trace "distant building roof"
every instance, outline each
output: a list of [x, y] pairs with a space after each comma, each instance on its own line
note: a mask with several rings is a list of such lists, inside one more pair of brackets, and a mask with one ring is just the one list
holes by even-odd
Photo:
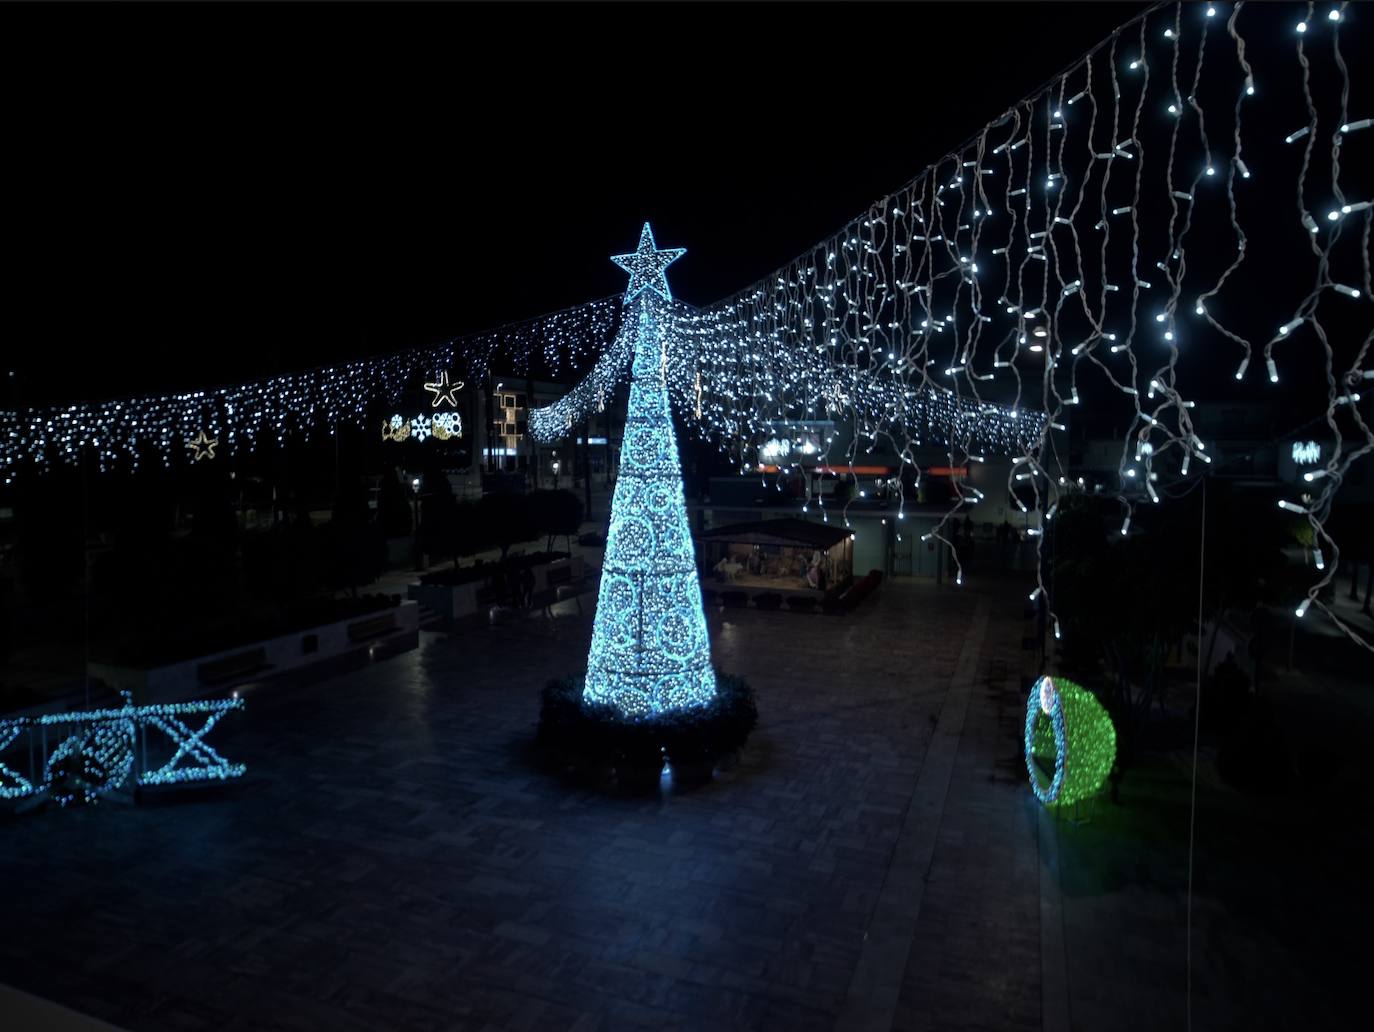
[[711, 529], [699, 535], [699, 539], [724, 542], [784, 546], [804, 546], [822, 549], [828, 549], [850, 537], [851, 531], [833, 526], [795, 518], [781, 518], [777, 519], [737, 523]]

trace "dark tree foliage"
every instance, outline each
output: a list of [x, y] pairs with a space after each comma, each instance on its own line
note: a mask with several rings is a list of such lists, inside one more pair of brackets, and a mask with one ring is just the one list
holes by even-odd
[[347, 588], [355, 595], [359, 586], [375, 581], [385, 567], [385, 542], [380, 528], [373, 520], [364, 483], [360, 475], [340, 473], [340, 484], [327, 534], [330, 557], [330, 586], [336, 589]]
[[[1091, 681], [1100, 664], [1105, 670], [1108, 688], [1102, 693], [1121, 734], [1123, 759], [1129, 762], [1138, 731], [1153, 704], [1163, 707], [1167, 699], [1166, 659], [1181, 652], [1185, 638], [1198, 632], [1200, 575], [1203, 628], [1227, 611], [1252, 612], [1267, 604], [1288, 605], [1293, 599], [1296, 585], [1281, 549], [1291, 538], [1282, 513], [1271, 499], [1240, 491], [1221, 481], [1206, 483], [1205, 543], [1203, 533], [1204, 488], [1199, 481], [1188, 495], [1136, 508], [1129, 535], [1120, 534], [1124, 512], [1117, 500], [1090, 495], [1064, 496], [1046, 537], [1054, 604], [1063, 628], [1062, 666]], [[1205, 664], [1216, 631], [1196, 643]]]
[[565, 490], [540, 490], [532, 493], [529, 497], [533, 513], [533, 520], [537, 531], [547, 537], [546, 550], [552, 551], [554, 538], [561, 536], [567, 538], [571, 549], [571, 538], [578, 533], [583, 518], [584, 508], [582, 500], [573, 492]]
[[540, 533], [530, 495], [511, 492], [485, 494], [477, 504], [477, 514], [483, 537], [501, 550], [501, 560], [505, 560], [511, 546], [534, 539]]
[[15, 505], [15, 517], [20, 581], [28, 600], [39, 603], [50, 603], [66, 597], [81, 585], [85, 571], [85, 513], [86, 503], [81, 471], [58, 461], [47, 474], [23, 476]]
[[198, 463], [191, 468], [191, 532], [185, 547], [177, 550], [179, 583], [181, 588], [182, 602], [209, 616], [221, 616], [233, 612], [238, 606], [239, 530], [228, 474], [218, 462]]
[[193, 466], [190, 473], [192, 495], [191, 506], [191, 534], [194, 539], [217, 547], [231, 549], [236, 545], [239, 531], [228, 474], [215, 462]]
[[377, 516], [378, 522], [385, 537], [394, 538], [409, 536], [414, 530], [411, 504], [395, 467], [388, 465], [383, 469], [380, 487]]
[[455, 510], [458, 504], [446, 474], [435, 460], [433, 453], [428, 453], [421, 477], [420, 498], [420, 538], [423, 551], [429, 554], [456, 557], [454, 545]]
[[1360, 574], [1364, 571], [1364, 584], [1362, 610], [1366, 615], [1371, 613], [1371, 596], [1374, 592], [1374, 504], [1338, 504], [1333, 509], [1325, 527], [1339, 550], [1340, 581], [1348, 581], [1348, 598], [1353, 601], [1360, 601]]
[[[176, 505], [173, 479], [160, 457], [149, 449], [141, 455], [137, 468], [122, 469], [103, 484], [101, 512], [108, 524], [110, 548], [96, 552], [91, 559], [92, 621], [96, 636], [117, 637], [137, 632], [140, 623], [163, 627], [171, 614], [168, 603], [181, 604], [186, 594], [176, 582], [175, 572], [186, 565], [177, 556], [177, 551], [201, 546], [201, 542], [184, 541], [175, 546], [172, 534]], [[232, 563], [220, 566], [232, 569]]]
[[257, 531], [245, 535], [243, 547], [243, 563], [245, 587], [250, 595], [259, 600], [283, 603], [307, 597], [318, 591], [325, 572], [324, 546], [320, 529], [313, 527], [308, 520], [292, 520], [269, 530]]
[[456, 566], [459, 557], [473, 555], [492, 546], [494, 542], [482, 520], [477, 503], [464, 501], [455, 506], [451, 513], [450, 531], [451, 549]]

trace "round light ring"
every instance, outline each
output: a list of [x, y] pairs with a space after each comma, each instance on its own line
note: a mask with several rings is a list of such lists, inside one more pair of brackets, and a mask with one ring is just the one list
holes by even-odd
[[[1031, 786], [1038, 799], [1046, 805], [1052, 804], [1058, 799], [1064, 783], [1067, 740], [1062, 699], [1058, 691], [1054, 690], [1054, 682], [1045, 676], [1034, 684], [1028, 697], [1024, 736], [1025, 758]], [[1047, 715], [1052, 729], [1055, 749], [1055, 765], [1052, 780], [1046, 785], [1034, 755], [1034, 746], [1036, 723], [1043, 711], [1042, 694], [1049, 694], [1051, 704]], [[1043, 693], [1042, 689], [1047, 686], [1051, 689], [1048, 693]]]

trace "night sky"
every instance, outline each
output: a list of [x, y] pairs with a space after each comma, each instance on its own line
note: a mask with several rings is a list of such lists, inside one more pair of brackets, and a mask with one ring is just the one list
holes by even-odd
[[7, 98], [4, 339], [10, 404], [112, 397], [168, 389], [207, 387], [424, 344], [621, 291], [625, 277], [606, 257], [633, 248], [641, 221], [652, 219], [660, 246], [687, 246], [670, 279], [678, 297], [700, 304], [728, 295], [800, 253], [981, 128], [1148, 4], [928, 4], [816, 5], [196, 5], [7, 7], [0, 53], [0, 84]]

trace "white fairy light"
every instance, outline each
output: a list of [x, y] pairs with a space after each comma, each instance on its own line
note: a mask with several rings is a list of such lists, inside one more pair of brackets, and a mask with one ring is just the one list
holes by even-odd
[[[660, 378], [687, 421], [750, 467], [778, 421], [831, 420], [850, 430], [821, 444], [815, 462], [856, 465], [859, 447], [907, 467], [919, 448], [947, 447], [953, 467], [972, 452], [1034, 458], [1037, 476], [1070, 472], [1049, 445], [1065, 404], [1122, 405], [1128, 420], [1143, 416], [1137, 384], [1157, 382], [1148, 425], [1154, 457], [1179, 444], [1184, 476], [1194, 455], [1211, 462], [1192, 442], [1183, 350], [1210, 355], [1220, 346], [1237, 346], [1235, 377], [1243, 381], [1253, 356], [1263, 357], [1271, 384], [1278, 384], [1277, 349], [1292, 368], [1293, 391], [1310, 382], [1305, 364], [1328, 349], [1326, 288], [1340, 294], [1339, 318], [1366, 320], [1367, 257], [1339, 250], [1356, 213], [1363, 233], [1370, 202], [1345, 199], [1370, 177], [1363, 153], [1349, 147], [1325, 184], [1326, 166], [1307, 168], [1318, 126], [1339, 127], [1338, 143], [1371, 123], [1304, 91], [1307, 112], [1291, 122], [1288, 69], [1253, 104], [1266, 48], [1245, 49], [1242, 27], [1268, 21], [1253, 4], [1216, 21], [1220, 5], [1208, 4], [1205, 18], [1152, 9], [1136, 19], [1141, 49], [1093, 52], [910, 182], [859, 213], [842, 231], [728, 298], [699, 307], [663, 298]], [[315, 373], [308, 387], [277, 381], [266, 398], [237, 396], [234, 416], [213, 415], [215, 400], [149, 400], [145, 409], [169, 430], [168, 452], [204, 428], [236, 456], [263, 423], [277, 436], [300, 429], [291, 409], [355, 417], [380, 393], [394, 412], [404, 380], [448, 368], [472, 383], [497, 355], [553, 353], [567, 369], [599, 353], [588, 377], [560, 402], [529, 417], [533, 437], [558, 440], [628, 372], [632, 352], [619, 330], [620, 298], [592, 304], [536, 326], [457, 340], [404, 361], [380, 360], [346, 375]], [[112, 454], [139, 429], [125, 414], [103, 409], [104, 425], [54, 412], [55, 428], [0, 412], [0, 457], [38, 460], [52, 443], [69, 456], [90, 436]], [[1182, 87], [1173, 71], [1147, 68], [1148, 46], [1167, 28], [1173, 54], [1196, 54], [1226, 89]], [[1323, 77], [1343, 75], [1340, 50], [1363, 25], [1343, 23], [1316, 47], [1287, 37]], [[1273, 219], [1286, 232], [1301, 222], [1310, 246], [1294, 256], [1269, 244], [1279, 233], [1247, 234], [1250, 220]], [[1313, 278], [1291, 301], [1251, 276], [1266, 268], [1306, 277]], [[1328, 395], [1330, 410], [1354, 405], [1350, 384], [1372, 363], [1358, 357]], [[1269, 344], [1256, 346], [1227, 322], [1240, 312], [1255, 325], [1284, 327]], [[1170, 472], [1161, 465], [1122, 483], [1162, 499]], [[1136, 176], [1142, 156], [1167, 154], [1171, 175]], [[1330, 476], [1309, 517], [1319, 528], [1340, 476]], [[1137, 329], [1145, 313], [1164, 316], [1155, 322], [1169, 347]], [[1175, 322], [1181, 305], [1198, 317], [1182, 335]], [[1287, 151], [1275, 126], [1294, 125]], [[1329, 199], [1311, 213], [1302, 197]], [[1033, 323], [1026, 309], [1050, 308]], [[1241, 130], [1263, 138], [1251, 149]]]

